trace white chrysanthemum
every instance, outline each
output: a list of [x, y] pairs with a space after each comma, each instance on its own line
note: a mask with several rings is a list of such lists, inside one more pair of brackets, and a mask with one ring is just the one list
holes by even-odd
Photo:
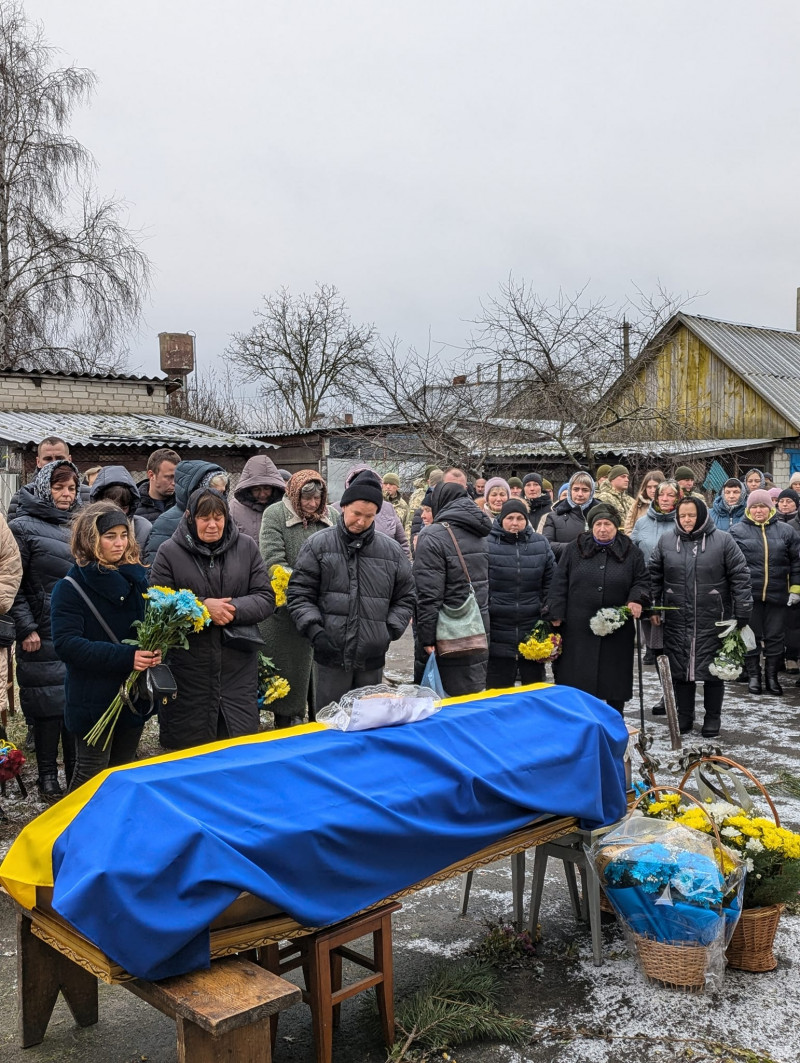
[[745, 847], [747, 851], [753, 854], [758, 854], [764, 850], [764, 845], [759, 839], [751, 837], [747, 841]]
[[751, 873], [754, 869], [754, 862], [750, 857], [746, 857], [744, 862], [747, 873]]
[[720, 834], [731, 839], [740, 837], [740, 832], [735, 827], [730, 826], [722, 828]]

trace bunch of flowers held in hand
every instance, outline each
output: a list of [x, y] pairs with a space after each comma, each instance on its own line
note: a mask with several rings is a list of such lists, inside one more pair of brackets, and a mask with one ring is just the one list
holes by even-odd
[[279, 564], [270, 567], [269, 574], [271, 580], [271, 584], [275, 597], [277, 607], [285, 606], [287, 602], [287, 589], [292, 570]]
[[[744, 907], [751, 908], [780, 903], [796, 898], [800, 885], [800, 834], [778, 826], [770, 819], [759, 816], [755, 810], [747, 810], [726, 801], [707, 801], [704, 806], [716, 824], [726, 845], [741, 853], [747, 870], [743, 901]], [[670, 819], [682, 825], [708, 833], [712, 832], [708, 817], [703, 810], [695, 806], [682, 807], [679, 794], [665, 794], [661, 800], [652, 801], [645, 809], [647, 815], [663, 819]]]
[[259, 654], [258, 665], [258, 699], [259, 707], [264, 707], [287, 696], [291, 688], [287, 680], [277, 675], [273, 661], [264, 654]]
[[538, 620], [526, 639], [518, 644], [518, 650], [523, 658], [533, 661], [543, 661], [554, 660], [560, 655], [562, 648], [562, 636], [555, 633], [552, 627], [547, 621]]
[[[143, 596], [147, 601], [144, 618], [133, 623], [137, 638], [123, 640], [125, 644], [134, 646], [145, 651], [161, 651], [162, 658], [173, 648], [189, 649], [188, 635], [199, 632], [211, 622], [211, 616], [205, 605], [188, 589], [175, 590], [168, 587], [152, 587]], [[142, 672], [134, 670], [127, 677], [113, 702], [84, 738], [89, 745], [98, 745], [105, 738], [103, 749], [108, 749], [117, 721], [125, 704], [131, 704], [133, 688]]]
[[601, 608], [590, 620], [590, 628], [595, 635], [604, 637], [621, 628], [632, 615], [631, 610], [626, 606], [610, 607]]
[[736, 625], [736, 620], [725, 622], [719, 636], [722, 640], [722, 646], [714, 660], [709, 666], [710, 673], [720, 679], [731, 681], [737, 679], [744, 665], [746, 651], [746, 647], [741, 633]]

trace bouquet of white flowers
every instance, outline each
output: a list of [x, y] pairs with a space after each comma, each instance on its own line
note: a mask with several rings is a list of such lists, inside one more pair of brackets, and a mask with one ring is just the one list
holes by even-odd
[[606, 607], [599, 610], [590, 620], [590, 628], [595, 635], [602, 637], [606, 636], [621, 628], [632, 615], [631, 610], [626, 606], [619, 607]]
[[726, 681], [732, 681], [738, 678], [743, 668], [747, 647], [735, 620], [717, 622], [717, 626], [724, 628], [718, 636], [723, 640], [721, 648], [714, 660], [709, 666], [709, 672], [716, 677]]

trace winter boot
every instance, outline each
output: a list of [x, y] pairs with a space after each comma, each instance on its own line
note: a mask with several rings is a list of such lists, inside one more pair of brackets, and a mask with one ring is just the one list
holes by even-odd
[[666, 709], [663, 694], [658, 702], [652, 707], [651, 712], [653, 716], [666, 716]]
[[778, 673], [782, 657], [776, 656], [765, 658], [765, 679], [766, 693], [777, 696], [783, 695], [783, 689], [778, 680]]
[[64, 727], [61, 734], [62, 749], [66, 788], [68, 791], [75, 767], [77, 753], [75, 736]]
[[788, 657], [785, 660], [785, 665], [784, 670], [787, 675], [796, 675], [800, 674], [800, 667], [798, 667], [798, 660]]
[[749, 693], [757, 695], [762, 694], [762, 681], [760, 663], [760, 657], [756, 655], [745, 657], [745, 665], [749, 679]]
[[645, 653], [643, 660], [643, 665], [654, 665], [656, 659], [651, 648], [648, 647]]
[[61, 717], [49, 717], [34, 720], [34, 734], [38, 773], [38, 788], [41, 795], [48, 798], [63, 796], [58, 779], [57, 760], [59, 740], [63, 721]]
[[720, 683], [708, 683], [704, 684], [703, 696], [704, 700], [704, 718], [701, 733], [704, 738], [716, 738], [719, 734], [721, 723], [721, 711], [724, 694], [724, 684]]
[[694, 683], [686, 682], [676, 682], [674, 685], [679, 727], [680, 734], [687, 734], [692, 731], [694, 723], [694, 704], [696, 687]]

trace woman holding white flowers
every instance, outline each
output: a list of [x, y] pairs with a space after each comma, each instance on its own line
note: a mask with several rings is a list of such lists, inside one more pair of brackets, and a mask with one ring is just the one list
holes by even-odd
[[581, 689], [603, 700], [622, 713], [625, 703], [633, 694], [633, 653], [635, 630], [630, 618], [604, 634], [596, 634], [591, 625], [592, 620], [601, 609], [627, 606], [633, 619], [638, 619], [648, 601], [648, 585], [646, 569], [641, 551], [628, 537], [618, 531], [622, 519], [614, 507], [599, 503], [586, 514], [589, 530], [567, 545], [560, 558], [551, 582], [545, 614], [563, 637], [563, 652], [554, 665], [555, 682]]
[[[721, 649], [719, 621], [735, 618], [739, 627], [746, 626], [753, 604], [749, 571], [743, 554], [730, 534], [717, 529], [704, 502], [691, 495], [678, 502], [674, 530], [658, 540], [650, 560], [651, 591], [654, 604], [668, 607], [663, 615], [665, 651], [670, 661], [681, 733], [689, 733], [694, 725], [696, 682], [703, 682], [704, 721], [701, 729], [703, 737], [716, 737], [720, 731], [724, 685], [723, 678], [715, 674], [714, 661]], [[657, 614], [650, 622], [657, 624], [662, 622]]]

